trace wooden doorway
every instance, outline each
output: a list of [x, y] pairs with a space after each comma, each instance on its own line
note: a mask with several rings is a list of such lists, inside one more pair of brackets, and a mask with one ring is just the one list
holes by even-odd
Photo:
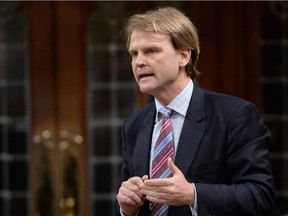
[[85, 6], [75, 2], [22, 2], [21, 9], [26, 17], [28, 25], [29, 45], [31, 104], [31, 164], [30, 168], [32, 177], [31, 183], [32, 197], [32, 215], [89, 215], [88, 200], [87, 146], [86, 133], [86, 88], [85, 35], [85, 20], [87, 12]]

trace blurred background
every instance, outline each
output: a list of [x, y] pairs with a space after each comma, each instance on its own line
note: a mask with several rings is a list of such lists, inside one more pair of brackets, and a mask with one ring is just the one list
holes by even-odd
[[0, 216], [111, 216], [113, 211], [113, 204], [118, 188], [117, 182], [121, 160], [121, 126], [126, 117], [134, 110], [145, 105], [151, 98], [140, 94], [134, 80], [130, 65], [130, 59], [121, 35], [123, 20], [131, 15], [154, 7], [171, 5], [176, 7], [189, 16], [199, 30], [201, 45], [201, 53], [198, 67], [202, 74], [198, 82], [200, 86], [244, 98], [256, 104], [272, 134], [270, 150], [275, 180], [278, 207], [281, 214], [288, 213], [288, 2], [232, 2], [202, 2], [182, 1], [178, 2], [94, 1], [85, 2], [53, 1], [40, 2], [34, 1], [4, 2], [0, 1]]

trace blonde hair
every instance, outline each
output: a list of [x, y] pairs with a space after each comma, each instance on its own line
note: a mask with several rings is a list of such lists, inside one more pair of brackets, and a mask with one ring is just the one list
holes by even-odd
[[187, 49], [191, 50], [191, 57], [189, 62], [185, 68], [188, 75], [193, 79], [199, 77], [200, 73], [196, 68], [198, 57], [200, 52], [200, 48], [198, 34], [196, 28], [190, 20], [190, 19], [177, 9], [172, 7], [166, 7], [148, 11], [142, 14], [136, 14], [132, 16], [128, 19], [124, 28], [124, 34], [126, 42], [128, 49], [129, 49], [131, 33], [135, 30], [140, 30], [158, 33], [163, 33], [169, 35], [172, 43], [175, 49]]

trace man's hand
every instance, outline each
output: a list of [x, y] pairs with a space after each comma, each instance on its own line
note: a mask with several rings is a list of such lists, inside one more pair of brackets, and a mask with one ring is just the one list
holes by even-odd
[[121, 209], [125, 215], [129, 216], [131, 215], [135, 215], [138, 210], [140, 206], [142, 206], [145, 199], [145, 198], [141, 191], [140, 186], [143, 182], [141, 178], [139, 177], [133, 177], [123, 182], [121, 186], [117, 195], [117, 200]]
[[195, 191], [193, 185], [186, 180], [183, 174], [176, 166], [173, 162], [171, 158], [169, 158], [167, 163], [173, 174], [173, 177], [169, 178], [159, 179], [148, 179], [143, 181], [143, 184], [140, 185], [141, 191], [146, 197], [147, 200], [154, 203], [162, 204], [166, 203], [167, 204], [176, 206], [183, 205], [194, 205], [194, 201]]

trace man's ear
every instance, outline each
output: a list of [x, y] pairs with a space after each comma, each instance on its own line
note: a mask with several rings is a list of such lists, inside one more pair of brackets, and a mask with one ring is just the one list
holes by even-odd
[[179, 49], [178, 52], [180, 53], [178, 53], [180, 57], [179, 61], [179, 65], [183, 67], [184, 67], [189, 63], [191, 56], [191, 50], [189, 49]]

